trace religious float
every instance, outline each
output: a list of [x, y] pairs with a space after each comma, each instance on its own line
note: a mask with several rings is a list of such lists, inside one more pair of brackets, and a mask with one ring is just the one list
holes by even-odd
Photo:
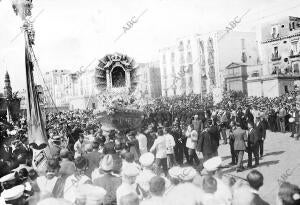
[[140, 127], [143, 119], [143, 114], [140, 101], [136, 97], [135, 92], [138, 81], [136, 64], [134, 60], [126, 55], [115, 53], [104, 56], [100, 61], [96, 69], [96, 83], [99, 90], [98, 101], [98, 108], [94, 111], [97, 115], [97, 119], [101, 122], [103, 131], [107, 134], [111, 130], [117, 130], [123, 133], [125, 133], [130, 130]]

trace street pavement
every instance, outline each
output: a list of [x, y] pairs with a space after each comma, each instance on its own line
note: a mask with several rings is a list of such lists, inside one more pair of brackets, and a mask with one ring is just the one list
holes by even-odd
[[[259, 191], [262, 198], [271, 204], [275, 204], [276, 196], [278, 192], [279, 184], [279, 180], [287, 181], [300, 186], [300, 140], [298, 141], [290, 137], [290, 133], [275, 133], [267, 131], [266, 139], [264, 145], [264, 157], [260, 161], [259, 167], [255, 168], [263, 174], [264, 178], [264, 183], [263, 187]], [[228, 144], [226, 145], [221, 145], [218, 151], [223, 160], [223, 165], [228, 165], [231, 161], [230, 148]], [[229, 174], [244, 178], [246, 179], [247, 174], [251, 171], [250, 169], [237, 173], [234, 167], [223, 168], [223, 172]], [[244, 167], [248, 166], [247, 165], [247, 153], [245, 153], [244, 158]]]

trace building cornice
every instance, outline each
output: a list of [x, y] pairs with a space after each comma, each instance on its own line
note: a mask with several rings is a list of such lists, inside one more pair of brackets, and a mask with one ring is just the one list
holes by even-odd
[[263, 41], [260, 43], [264, 44], [272, 42], [279, 41], [281, 40], [290, 38], [300, 36], [300, 32], [295, 34], [285, 36], [272, 39], [266, 40], [267, 41]]

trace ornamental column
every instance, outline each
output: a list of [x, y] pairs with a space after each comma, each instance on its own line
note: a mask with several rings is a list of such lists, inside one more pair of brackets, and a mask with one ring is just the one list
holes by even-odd
[[111, 71], [107, 70], [106, 71], [106, 79], [107, 89], [110, 90], [111, 88], [111, 82], [110, 73], [109, 72]]
[[131, 86], [130, 74], [129, 70], [126, 70], [125, 73], [126, 82], [126, 86], [129, 90]]

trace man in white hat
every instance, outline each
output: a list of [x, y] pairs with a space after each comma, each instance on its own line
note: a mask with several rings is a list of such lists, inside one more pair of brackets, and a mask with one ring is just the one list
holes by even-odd
[[165, 191], [164, 195], [168, 195], [169, 192], [175, 187], [179, 184], [181, 183], [182, 179], [181, 180], [182, 170], [184, 168], [182, 168], [178, 166], [175, 166], [173, 167], [168, 170], [169, 176], [170, 186], [166, 187], [166, 191]]
[[224, 204], [229, 205], [232, 199], [232, 196], [230, 188], [221, 180], [221, 176], [222, 177], [219, 169], [222, 163], [222, 161], [221, 157], [217, 156], [210, 159], [203, 163], [204, 169], [204, 173], [206, 170], [206, 175], [208, 175], [212, 176], [216, 179], [217, 183], [217, 189], [215, 193], [214, 194], [218, 199], [224, 202]]
[[25, 189], [24, 185], [18, 185], [6, 190], [5, 190], [1, 193], [0, 202], [1, 204], [5, 204], [20, 205], [25, 204], [26, 197], [25, 199], [24, 194]]
[[149, 192], [150, 186], [149, 184], [152, 177], [156, 176], [152, 169], [152, 166], [154, 162], [155, 158], [153, 154], [149, 152], [142, 154], [139, 160], [140, 163], [142, 167], [142, 171], [139, 174], [136, 179], [136, 183], [138, 187], [138, 189], [141, 193], [140, 194], [143, 198], [147, 198], [149, 196]]
[[104, 201], [106, 193], [107, 193], [106, 190], [101, 187], [89, 184], [82, 184], [79, 188], [78, 193], [82, 201], [86, 205], [101, 205], [105, 204]]
[[118, 188], [116, 192], [117, 201], [117, 205], [120, 205], [120, 201], [121, 197], [130, 193], [136, 193], [136, 186], [135, 182], [137, 175], [138, 177], [139, 172], [138, 168], [136, 166], [130, 165], [131, 166], [126, 166], [126, 167], [122, 172], [122, 183]]
[[108, 154], [102, 158], [102, 159], [100, 163], [100, 168], [103, 173], [103, 175], [99, 177], [94, 180], [94, 185], [104, 188], [106, 191], [107, 192], [104, 199], [104, 205], [112, 204], [116, 203], [116, 192], [117, 188], [121, 185], [122, 181], [121, 178], [116, 176], [112, 174], [112, 171], [114, 167], [113, 159], [112, 155]]

